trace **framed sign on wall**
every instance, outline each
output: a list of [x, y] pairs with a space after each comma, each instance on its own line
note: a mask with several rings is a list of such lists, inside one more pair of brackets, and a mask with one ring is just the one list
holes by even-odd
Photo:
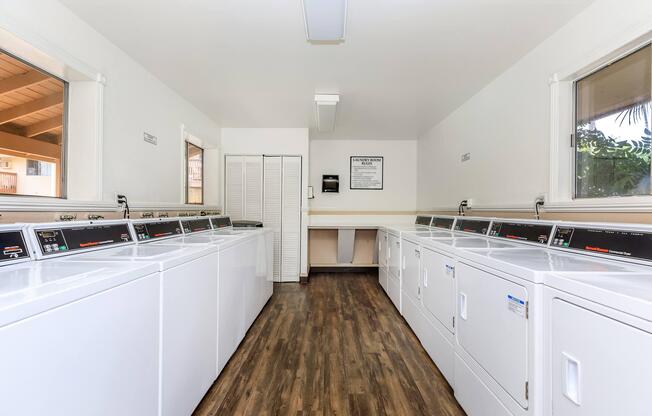
[[350, 156], [350, 190], [383, 190], [383, 156]]

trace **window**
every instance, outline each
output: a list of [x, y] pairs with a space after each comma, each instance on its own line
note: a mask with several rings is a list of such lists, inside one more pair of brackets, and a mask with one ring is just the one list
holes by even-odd
[[66, 139], [65, 118], [65, 111], [67, 104], [67, 83], [7, 53], [0, 51], [0, 194], [57, 197], [65, 196], [63, 172]]
[[574, 128], [575, 172], [575, 198], [597, 198], [621, 196], [652, 195], [651, 185], [652, 167], [651, 161], [652, 121], [651, 101], [652, 89], [652, 46], [648, 45], [574, 82], [575, 106]]
[[186, 203], [191, 204], [203, 204], [203, 163], [204, 149], [186, 141], [186, 171], [187, 175], [186, 192]]

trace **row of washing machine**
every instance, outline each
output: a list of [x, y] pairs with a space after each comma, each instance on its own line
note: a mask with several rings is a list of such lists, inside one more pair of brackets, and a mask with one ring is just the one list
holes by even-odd
[[578, 416], [649, 415], [652, 411], [652, 235], [652, 227], [642, 225], [573, 223], [441, 216], [419, 216], [413, 226], [384, 227], [379, 233], [379, 282], [452, 387], [459, 403], [470, 416]]
[[272, 294], [272, 233], [265, 229], [234, 230], [228, 217], [189, 217], [139, 220], [117, 220], [5, 225], [0, 230], [0, 415], [149, 415], [178, 416], [191, 414], [219, 374]]

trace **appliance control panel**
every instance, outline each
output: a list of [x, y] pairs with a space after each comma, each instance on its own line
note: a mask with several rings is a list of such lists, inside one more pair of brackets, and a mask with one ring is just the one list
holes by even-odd
[[146, 241], [177, 235], [183, 234], [179, 220], [169, 220], [167, 221], [157, 221], [133, 223], [135, 234], [138, 241]]
[[554, 235], [551, 241], [551, 246], [581, 251], [628, 258], [647, 260], [652, 260], [652, 233], [632, 230], [624, 230], [604, 228], [580, 227], [560, 225], [556, 227]]
[[416, 225], [419, 225], [430, 226], [432, 218], [431, 216], [417, 216], [415, 222]]
[[211, 218], [211, 220], [212, 225], [213, 229], [218, 229], [222, 228], [231, 227], [232, 223], [230, 217], [215, 217]]
[[450, 230], [454, 227], [453, 226], [455, 220], [454, 218], [440, 217], [435, 217], [437, 216], [433, 217], [432, 226], [436, 228], [441, 228]]
[[127, 222], [115, 224], [94, 224], [78, 226], [67, 228], [36, 229], [34, 232], [42, 254], [47, 256], [60, 253], [127, 243], [133, 241], [129, 229]]
[[458, 218], [454, 228], [455, 231], [461, 231], [479, 234], [487, 234], [491, 221], [489, 220], [475, 220]]
[[493, 222], [489, 234], [490, 236], [536, 243], [543, 245], [547, 245], [552, 231], [553, 225], [549, 224], [523, 223], [513, 222]]
[[15, 260], [30, 257], [29, 251], [22, 231], [16, 230], [0, 232], [0, 247], [2, 251], [0, 253], [0, 262]]
[[206, 218], [193, 219], [181, 220], [181, 225], [184, 233], [187, 234], [203, 231], [210, 230], [212, 229], [210, 219], [206, 217]]

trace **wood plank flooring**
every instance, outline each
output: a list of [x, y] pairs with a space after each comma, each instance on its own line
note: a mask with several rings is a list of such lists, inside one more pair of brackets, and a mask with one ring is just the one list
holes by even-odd
[[450, 387], [379, 285], [375, 274], [341, 274], [319, 274], [312, 276], [308, 285], [290, 284], [276, 284], [273, 296], [218, 379], [195, 411], [194, 416], [225, 415], [407, 415], [456, 416], [464, 414], [454, 398]]

